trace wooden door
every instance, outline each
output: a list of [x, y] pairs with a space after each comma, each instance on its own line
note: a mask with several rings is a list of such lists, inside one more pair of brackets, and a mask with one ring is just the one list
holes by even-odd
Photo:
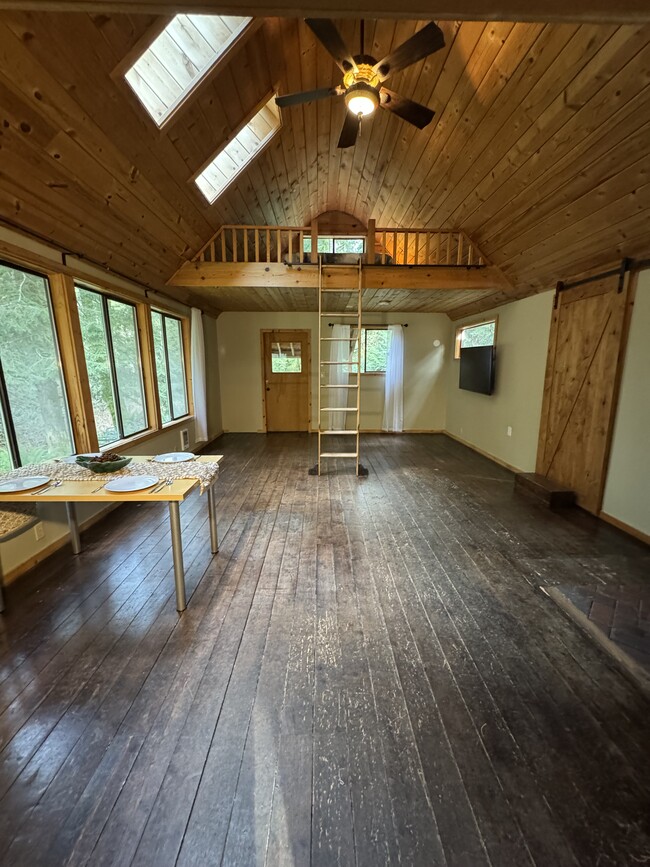
[[309, 390], [310, 386], [309, 365], [309, 331], [272, 330], [262, 332], [263, 364], [266, 432], [283, 431], [309, 431], [310, 411]]
[[623, 279], [615, 275], [561, 292], [552, 318], [537, 459], [537, 472], [576, 492], [578, 505], [597, 515], [601, 508], [627, 324], [628, 275]]

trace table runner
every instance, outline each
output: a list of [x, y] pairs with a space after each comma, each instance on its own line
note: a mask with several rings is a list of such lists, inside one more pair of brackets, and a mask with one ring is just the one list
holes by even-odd
[[162, 479], [195, 479], [199, 481], [201, 493], [215, 481], [219, 468], [218, 463], [193, 460], [176, 463], [161, 463], [153, 461], [133, 461], [127, 466], [116, 472], [106, 473], [95, 473], [77, 464], [71, 464], [63, 461], [52, 460], [43, 462], [27, 465], [1, 475], [0, 481], [29, 476], [45, 476], [55, 481], [96, 481], [98, 486], [114, 478], [132, 475], [152, 475]]

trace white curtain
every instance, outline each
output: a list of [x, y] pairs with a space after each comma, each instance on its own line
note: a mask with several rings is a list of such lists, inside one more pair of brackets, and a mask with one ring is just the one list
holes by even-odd
[[403, 329], [401, 325], [390, 325], [388, 328], [390, 339], [385, 378], [385, 392], [382, 430], [390, 432], [401, 432], [403, 428], [403, 386], [404, 346]]
[[[350, 325], [335, 324], [332, 328], [332, 338], [337, 339], [331, 343], [330, 360], [334, 362], [350, 362]], [[329, 385], [347, 385], [349, 381], [349, 367], [345, 364], [331, 364], [329, 368]], [[348, 388], [331, 388], [327, 390], [326, 406], [344, 407], [348, 406]], [[329, 412], [329, 430], [346, 430], [346, 417], [349, 413], [339, 412]]]
[[202, 312], [196, 308], [191, 309], [191, 353], [192, 383], [195, 423], [195, 442], [204, 442], [208, 441], [207, 422], [207, 396], [204, 336], [202, 318]]

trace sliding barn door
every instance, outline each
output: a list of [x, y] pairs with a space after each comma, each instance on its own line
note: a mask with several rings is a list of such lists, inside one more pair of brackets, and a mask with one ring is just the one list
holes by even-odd
[[576, 492], [578, 505], [597, 515], [601, 507], [624, 345], [626, 327], [629, 274], [625, 274], [623, 279], [616, 275], [560, 292], [552, 319], [537, 460], [537, 472]]

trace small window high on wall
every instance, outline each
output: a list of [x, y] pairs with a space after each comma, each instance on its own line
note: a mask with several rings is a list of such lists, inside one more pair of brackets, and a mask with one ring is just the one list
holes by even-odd
[[74, 451], [74, 446], [53, 318], [48, 281], [43, 276], [0, 262], [0, 471], [68, 454]]
[[153, 310], [151, 314], [158, 390], [162, 422], [167, 423], [188, 414], [188, 406], [183, 341], [182, 323], [178, 318]]
[[104, 446], [146, 430], [148, 425], [145, 401], [135, 305], [82, 286], [76, 286], [76, 294], [87, 368], [99, 445]]
[[488, 346], [495, 345], [496, 339], [497, 319], [493, 319], [475, 323], [457, 328], [455, 340], [454, 358], [459, 360], [461, 348], [469, 347]]
[[196, 87], [235, 42], [251, 22], [250, 17], [178, 14], [172, 20], [125, 74], [125, 78], [146, 110], [158, 126], [162, 125]]

